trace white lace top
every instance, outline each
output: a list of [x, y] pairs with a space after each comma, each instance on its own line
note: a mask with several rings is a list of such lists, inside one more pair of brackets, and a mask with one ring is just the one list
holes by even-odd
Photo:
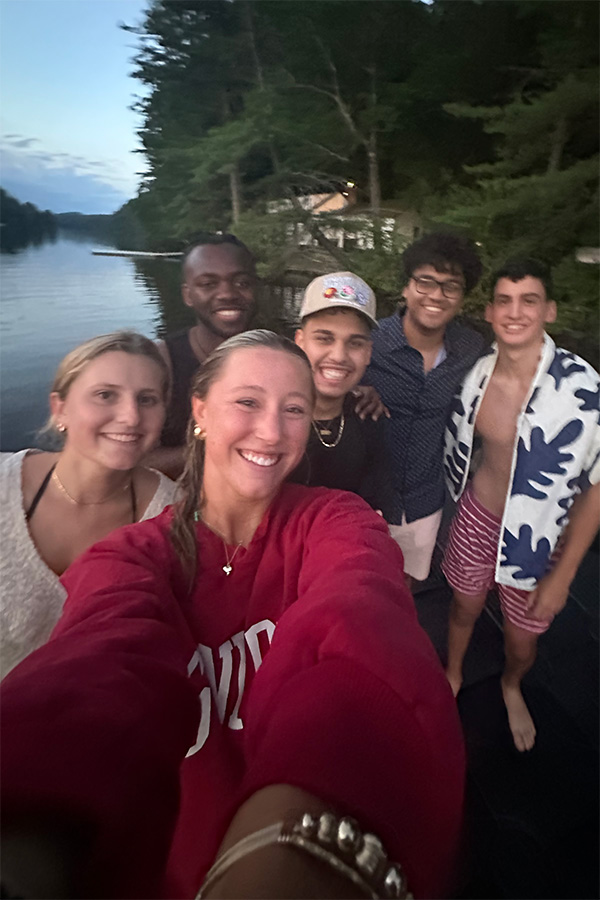
[[[46, 641], [59, 618], [66, 598], [66, 592], [57, 576], [41, 558], [30, 536], [23, 506], [21, 471], [23, 460], [29, 449], [14, 453], [0, 453], [0, 677], [2, 678], [27, 655]], [[174, 500], [178, 485], [159, 472], [158, 487], [141, 520], [149, 519], [157, 515]]]

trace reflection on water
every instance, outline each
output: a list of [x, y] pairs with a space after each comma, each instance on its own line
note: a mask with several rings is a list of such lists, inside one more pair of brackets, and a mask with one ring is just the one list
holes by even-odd
[[[193, 316], [181, 300], [179, 262], [167, 259], [133, 259], [92, 255], [92, 248], [109, 245], [80, 234], [61, 233], [55, 242], [31, 245], [15, 253], [3, 254], [0, 275], [1, 302], [0, 311], [0, 451], [17, 450], [34, 444], [36, 432], [47, 418], [48, 394], [56, 367], [62, 357], [77, 344], [96, 335], [120, 329], [134, 329], [154, 339], [193, 324]], [[302, 292], [301, 285], [263, 285], [255, 326], [291, 334]]]
[[152, 336], [162, 338], [165, 334], [188, 326], [194, 322], [190, 309], [183, 304], [181, 297], [181, 288], [180, 265], [177, 259], [160, 258], [154, 259], [129, 259], [132, 268], [134, 280], [140, 291], [157, 299]]
[[4, 224], [0, 231], [0, 252], [3, 254], [9, 254], [16, 253], [30, 246], [38, 247], [46, 243], [56, 243], [58, 236], [56, 227], [48, 229], [40, 228], [34, 229], [30, 226], [8, 225]]
[[0, 398], [0, 449], [12, 450], [31, 445], [36, 431], [46, 419], [49, 387], [58, 362], [73, 347], [95, 335], [119, 329], [134, 329], [151, 336], [155, 334], [155, 322], [160, 319], [160, 300], [156, 291], [151, 292], [136, 283], [133, 266], [128, 259], [94, 257], [90, 251], [97, 244], [89, 239], [74, 241], [59, 235], [57, 242], [28, 247], [17, 253], [3, 255], [0, 272], [1, 304], [0, 310], [1, 362]]
[[[189, 308], [183, 304], [181, 297], [181, 281], [179, 260], [170, 259], [136, 259], [132, 261], [135, 268], [135, 278], [150, 295], [157, 295], [160, 299], [160, 320], [156, 322], [156, 336], [163, 338], [165, 334], [191, 326], [194, 322], [194, 317]], [[303, 292], [303, 286], [262, 283], [259, 293], [258, 313], [252, 326], [264, 328], [291, 335], [295, 324]], [[304, 280], [308, 282], [310, 275]]]

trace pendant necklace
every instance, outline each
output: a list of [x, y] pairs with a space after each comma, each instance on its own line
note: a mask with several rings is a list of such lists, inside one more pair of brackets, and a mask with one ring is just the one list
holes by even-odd
[[206, 526], [218, 536], [221, 538], [223, 545], [226, 558], [226, 564], [222, 566], [222, 570], [227, 577], [231, 574], [233, 567], [233, 562], [238, 552], [243, 545], [243, 541], [239, 541], [230, 557], [227, 542], [221, 532], [201, 517], [200, 513], [196, 510], [194, 514], [194, 522], [203, 521]]
[[331, 449], [336, 447], [339, 443], [343, 434], [345, 423], [345, 416], [343, 412], [341, 416], [338, 434], [333, 442], [328, 442], [323, 439], [323, 435], [331, 436], [331, 428], [327, 427], [335, 420], [329, 420], [322, 425], [319, 425], [317, 421], [312, 420], [312, 425], [321, 444], [326, 448]]
[[228, 576], [231, 574], [233, 561], [243, 542], [238, 543], [230, 558], [226, 543], [223, 539], [223, 544], [227, 560], [226, 564], [222, 568], [223, 572]]

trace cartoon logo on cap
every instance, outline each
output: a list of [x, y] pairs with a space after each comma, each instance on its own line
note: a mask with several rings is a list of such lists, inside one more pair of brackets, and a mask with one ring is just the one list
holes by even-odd
[[369, 297], [366, 292], [354, 287], [350, 284], [344, 283], [340, 279], [329, 286], [322, 292], [325, 299], [342, 302], [346, 302], [355, 303], [361, 306], [366, 306], [369, 301]]

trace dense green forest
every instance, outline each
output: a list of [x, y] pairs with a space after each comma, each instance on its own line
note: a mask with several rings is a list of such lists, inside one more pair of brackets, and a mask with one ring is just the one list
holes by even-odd
[[[509, 255], [531, 254], [551, 264], [561, 307], [559, 327], [590, 334], [598, 324], [598, 268], [577, 260], [581, 248], [598, 246], [598, 4], [584, 0], [432, 0], [168, 0], [153, 0], [139, 26], [124, 25], [137, 41], [132, 73], [147, 89], [135, 105], [143, 118], [139, 134], [148, 166], [138, 194], [111, 217], [110, 236], [124, 249], [178, 250], [200, 230], [232, 230], [250, 244], [259, 257], [263, 274], [282, 272], [302, 234], [328, 254], [329, 265], [356, 270], [381, 291], [394, 296], [399, 288], [398, 252], [417, 232], [443, 226], [469, 234], [479, 243], [487, 275]], [[309, 194], [347, 193], [355, 203], [350, 210], [313, 214], [306, 207]], [[488, 288], [486, 277], [469, 302], [469, 312], [480, 309]], [[357, 218], [370, 250], [358, 249], [356, 240], [337, 241], [339, 233], [356, 238]]]
[[[137, 36], [134, 75], [149, 91], [136, 105], [143, 118], [140, 135], [149, 168], [138, 195], [116, 213], [115, 223], [122, 245], [175, 249], [200, 230], [230, 229], [250, 243], [269, 272], [301, 229], [333, 254], [340, 267], [353, 268], [389, 292], [398, 287], [397, 250], [413, 236], [405, 230], [385, 231], [381, 223], [409, 210], [423, 230], [442, 225], [466, 232], [479, 242], [487, 272], [510, 255], [527, 252], [552, 264], [559, 298], [565, 300], [561, 326], [585, 330], [597, 312], [597, 267], [576, 261], [577, 248], [598, 245], [598, 5], [593, 2], [529, 0], [436, 0], [429, 4], [405, 0], [153, 0], [140, 27], [125, 27]], [[349, 220], [329, 212], [311, 216], [301, 202], [308, 194], [341, 191], [349, 184], [372, 237], [372, 250], [340, 249], [327, 237], [327, 228], [349, 228]], [[471, 305], [483, 302], [485, 281]], [[269, 211], [268, 202], [278, 201], [279, 212]]]
[[30, 202], [21, 203], [4, 189], [0, 187], [0, 243], [3, 250], [12, 251], [20, 249], [31, 243], [41, 243], [44, 239], [55, 237], [57, 229], [56, 217], [48, 210], [41, 211]]

